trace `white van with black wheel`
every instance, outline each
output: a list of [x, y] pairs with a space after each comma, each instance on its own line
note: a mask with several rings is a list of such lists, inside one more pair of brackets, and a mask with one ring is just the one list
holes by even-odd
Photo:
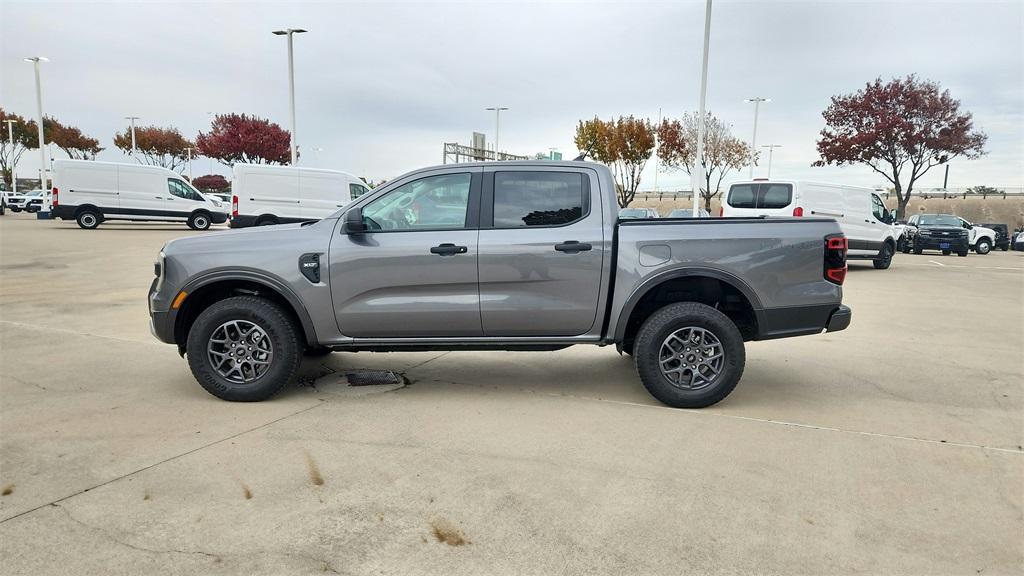
[[332, 214], [370, 189], [360, 178], [340, 171], [290, 166], [242, 164], [234, 164], [233, 169], [231, 220], [229, 225], [233, 228], [290, 223], [322, 219]]
[[227, 219], [227, 208], [224, 204], [206, 197], [200, 193], [177, 173], [163, 167], [79, 160], [58, 160], [53, 163], [52, 217], [67, 220], [75, 220], [82, 229], [94, 229], [107, 220], [182, 222], [196, 230], [206, 230], [213, 224], [224, 223]]
[[872, 260], [875, 268], [884, 269], [889, 267], [902, 231], [900, 227], [894, 225], [894, 215], [887, 209], [878, 193], [871, 188], [801, 181], [757, 179], [732, 184], [723, 201], [720, 215], [724, 217], [823, 217], [836, 219], [848, 241], [848, 259]]

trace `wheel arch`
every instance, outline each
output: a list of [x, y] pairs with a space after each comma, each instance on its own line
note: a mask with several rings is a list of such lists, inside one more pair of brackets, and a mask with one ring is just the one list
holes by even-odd
[[753, 289], [741, 279], [729, 273], [711, 268], [689, 267], [663, 272], [648, 279], [635, 289], [627, 299], [619, 313], [615, 329], [614, 340], [618, 345], [628, 349], [640, 326], [656, 310], [668, 304], [687, 301], [703, 303], [718, 308], [737, 324], [745, 340], [752, 340], [757, 336], [760, 319], [761, 303]]
[[307, 344], [314, 344], [318, 341], [313, 323], [300, 299], [284, 282], [267, 275], [250, 271], [226, 271], [212, 273], [190, 281], [182, 289], [187, 295], [174, 320], [174, 339], [178, 346], [180, 352], [184, 353], [189, 331], [200, 313], [214, 303], [229, 297], [239, 295], [254, 295], [273, 301], [282, 307], [300, 327]]

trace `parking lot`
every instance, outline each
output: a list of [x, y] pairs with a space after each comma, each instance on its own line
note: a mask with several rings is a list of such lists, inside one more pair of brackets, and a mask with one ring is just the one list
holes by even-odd
[[[1024, 252], [994, 252], [986, 256], [898, 255], [888, 271], [873, 270], [870, 262], [851, 262], [844, 298], [855, 314], [849, 330], [830, 334], [747, 344], [747, 369], [734, 394], [711, 408], [693, 411], [664, 408], [643, 390], [630, 359], [611, 348], [577, 347], [556, 352], [342, 353], [305, 361], [298, 383], [268, 403], [242, 404], [219, 401], [199, 387], [175, 349], [149, 335], [146, 298], [155, 256], [166, 239], [194, 233], [183, 226], [110, 223], [97, 230], [10, 213], [0, 219], [0, 533], [4, 574], [79, 573], [338, 574], [635, 574], [734, 573], [1019, 574], [1024, 568]], [[407, 386], [346, 387], [345, 371], [369, 368], [401, 371]]]

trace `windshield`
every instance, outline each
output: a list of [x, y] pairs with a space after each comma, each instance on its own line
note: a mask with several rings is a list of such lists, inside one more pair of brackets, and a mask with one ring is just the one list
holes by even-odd
[[920, 218], [919, 225], [924, 226], [944, 226], [961, 227], [963, 222], [958, 217], [950, 215], [922, 215]]

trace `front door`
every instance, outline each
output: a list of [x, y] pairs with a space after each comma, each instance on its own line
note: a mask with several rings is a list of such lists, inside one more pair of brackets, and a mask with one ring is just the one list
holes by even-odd
[[595, 325], [600, 291], [602, 260], [605, 256], [603, 218], [596, 176], [591, 170], [563, 168], [522, 168], [488, 168], [484, 175], [479, 251], [480, 308], [484, 334], [488, 336], [572, 336], [587, 333]]
[[469, 337], [482, 336], [477, 275], [477, 245], [481, 168], [465, 168], [454, 171], [440, 171], [413, 178], [361, 205], [368, 232], [356, 235], [343, 234], [339, 225], [330, 249], [330, 281], [337, 322], [342, 335], [358, 338]]
[[167, 178], [168, 192], [166, 197], [168, 214], [169, 216], [179, 218], [187, 218], [195, 210], [202, 208], [209, 209], [203, 197], [189, 185], [182, 180], [174, 178]]

